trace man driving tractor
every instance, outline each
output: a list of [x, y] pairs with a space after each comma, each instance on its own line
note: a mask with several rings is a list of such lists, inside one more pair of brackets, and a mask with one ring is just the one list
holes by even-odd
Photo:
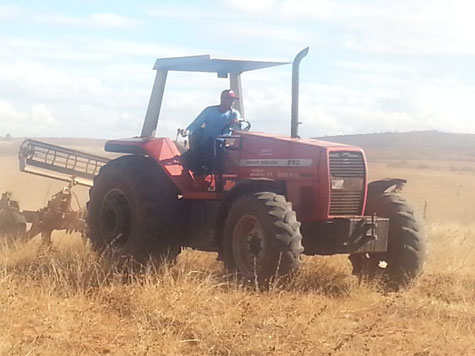
[[233, 104], [238, 98], [234, 91], [226, 89], [221, 92], [220, 101], [220, 105], [210, 106], [204, 109], [185, 130], [181, 131], [183, 136], [189, 135], [190, 151], [190, 155], [187, 160], [194, 173], [199, 175], [207, 173], [203, 166], [209, 169], [213, 170], [213, 164], [212, 160], [215, 140], [218, 136], [230, 134], [232, 130], [237, 130], [241, 129], [239, 121], [241, 117], [239, 112], [233, 108]]

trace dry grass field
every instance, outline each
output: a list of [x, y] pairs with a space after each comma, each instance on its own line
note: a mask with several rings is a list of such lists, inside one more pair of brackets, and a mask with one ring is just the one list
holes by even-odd
[[[36, 239], [26, 244], [0, 247], [0, 355], [408, 355], [413, 356], [458, 355], [475, 355], [475, 172], [473, 162], [421, 161], [384, 161], [370, 162], [370, 178], [375, 179], [389, 176], [403, 177], [409, 180], [403, 192], [426, 218], [428, 241], [428, 258], [424, 274], [411, 289], [397, 293], [385, 293], [373, 285], [360, 285], [352, 275], [350, 265], [345, 256], [327, 257], [305, 257], [303, 267], [291, 283], [262, 292], [246, 289], [226, 277], [222, 266], [211, 253], [184, 251], [175, 266], [152, 266], [145, 274], [125, 280], [93, 255], [78, 236], [54, 233], [54, 250], [44, 251]], [[0, 142], [0, 191], [11, 190], [24, 209], [37, 209], [46, 202], [47, 197], [62, 187], [62, 183], [18, 172], [17, 161], [6, 142]], [[82, 204], [86, 200], [87, 190], [75, 187]]]

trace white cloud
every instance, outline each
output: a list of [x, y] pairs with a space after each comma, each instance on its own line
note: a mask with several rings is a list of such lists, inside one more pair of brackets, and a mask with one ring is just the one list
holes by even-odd
[[108, 28], [131, 28], [135, 27], [140, 24], [137, 20], [133, 20], [124, 16], [119, 15], [110, 13], [104, 13], [100, 14], [94, 14], [90, 15], [86, 22], [88, 22], [95, 25], [99, 27]]
[[261, 0], [257, 1], [253, 0], [224, 0], [223, 2], [228, 5], [238, 10], [250, 13], [260, 13], [267, 12], [271, 10], [276, 6], [277, 2], [276, 0]]
[[6, 100], [2, 100], [1, 102], [0, 100], [0, 122], [4, 125], [7, 123], [13, 123], [18, 124], [21, 120], [25, 118], [25, 117], [24, 113], [20, 112], [21, 111], [15, 109], [10, 103], [5, 101]]
[[475, 11], [475, 3], [468, 0], [454, 0], [449, 2], [440, 0], [406, 0], [391, 2], [380, 0], [357, 1], [349, 0], [336, 1], [324, 0], [216, 0], [217, 5], [211, 9], [189, 5], [159, 5], [152, 11], [152, 15], [181, 21], [202, 21], [200, 26], [216, 36], [224, 36], [229, 32], [235, 34], [235, 40], [241, 38], [255, 42], [272, 40], [301, 45], [303, 43], [316, 47], [339, 48], [363, 52], [410, 54], [475, 54], [475, 23], [472, 19], [472, 15]]
[[35, 22], [42, 23], [62, 25], [97, 28], [118, 29], [127, 29], [137, 27], [140, 23], [140, 22], [121, 15], [110, 13], [96, 13], [88, 16], [81, 17], [69, 16], [61, 14], [51, 14], [47, 15], [43, 14], [37, 15], [31, 15], [27, 17]]
[[265, 15], [269, 17], [276, 17], [280, 20], [284, 19], [289, 20], [289, 19], [293, 20], [298, 19], [303, 20], [323, 18], [328, 18], [333, 15], [337, 7], [335, 4], [328, 0], [263, 0], [259, 1], [251, 0], [220, 0], [225, 5], [231, 7], [234, 11], [239, 11], [248, 15], [256, 15], [260, 16]]
[[32, 135], [35, 133], [51, 134], [55, 131], [55, 126], [59, 123], [49, 108], [45, 104], [34, 105], [30, 107], [15, 108], [12, 104], [4, 100], [0, 101], [0, 136], [9, 133], [15, 136]]
[[[32, 40], [22, 38], [6, 37], [0, 37], [0, 60], [4, 60], [9, 62], [16, 61], [20, 58], [33, 58], [46, 64], [53, 60], [57, 63], [62, 61], [67, 66], [74, 62], [80, 62], [80, 68], [84, 67], [85, 63], [97, 65], [101, 63], [108, 63], [111, 65], [115, 65], [125, 61], [130, 63], [138, 57], [142, 57], [148, 61], [147, 68], [152, 68], [156, 58], [162, 56], [175, 56], [195, 54], [203, 51], [190, 46], [186, 48], [173, 45], [174, 44], [160, 44], [156, 43], [104, 38], [77, 37], [72, 41], [68, 39]], [[8, 71], [8, 66], [3, 69]]]
[[440, 0], [407, 0], [391, 2], [378, 0], [374, 1], [357, 2], [350, 0], [334, 2], [327, 0], [288, 0], [276, 1], [268, 0], [263, 2], [248, 0], [221, 0], [223, 4], [245, 15], [254, 15], [277, 21], [282, 25], [292, 25], [307, 24], [318, 25], [320, 29], [325, 26], [332, 31], [332, 37], [336, 37], [331, 44], [353, 50], [373, 52], [394, 53], [437, 54], [475, 54], [475, 39], [472, 35], [475, 31], [475, 23], [472, 16], [475, 11], [475, 3], [468, 0], [454, 0], [449, 2]]
[[12, 85], [20, 84], [26, 87], [40, 89], [45, 86], [60, 88], [71, 84], [71, 80], [65, 75], [59, 71], [40, 63], [31, 61], [21, 60], [13, 62], [0, 61], [0, 77], [3, 82], [7, 82], [7, 84]]
[[[300, 102], [300, 119], [303, 123], [299, 130], [303, 137], [311, 137], [327, 135], [435, 129], [454, 132], [475, 133], [475, 122], [471, 121], [475, 114], [475, 107], [471, 107], [475, 99], [475, 87], [451, 80], [438, 80], [404, 75], [407, 68], [397, 66], [393, 81], [393, 75], [377, 75], [375, 81], [352, 80], [346, 75], [342, 75], [339, 82], [328, 84], [301, 83]], [[290, 124], [290, 77], [273, 68], [272, 73], [257, 72], [243, 76], [243, 83], [246, 118], [253, 122], [253, 130], [288, 135]], [[174, 77], [169, 80], [174, 92], [167, 91], [164, 102], [164, 109], [159, 128], [162, 136], [166, 132], [173, 137], [175, 128], [188, 124], [204, 106], [214, 104], [217, 100], [214, 94], [227, 84], [214, 85], [212, 79], [182, 76], [180, 81]], [[187, 79], [195, 84], [189, 87]], [[362, 79], [367, 75], [363, 72]]]
[[[471, 77], [459, 77], [461, 81], [433, 77], [453, 78], [456, 74], [443, 66], [444, 74], [436, 73], [432, 64], [414, 60], [412, 54], [437, 53], [471, 53], [473, 25], [469, 20], [471, 13], [458, 10], [465, 3], [467, 11], [474, 6], [460, 0], [446, 4], [436, 0], [432, 8], [426, 0], [396, 2], [378, 1], [367, 2], [316, 0], [289, 0], [242, 1], [224, 0], [213, 9], [172, 5], [157, 7], [154, 15], [176, 20], [203, 20], [199, 27], [204, 40], [191, 42], [181, 47], [174, 44], [175, 37], [167, 35], [159, 42], [145, 42], [138, 38], [123, 40], [109, 32], [106, 38], [68, 32], [68, 27], [76, 26], [88, 29], [107, 28], [125, 28], [141, 24], [126, 17], [109, 13], [90, 12], [96, 15], [72, 17], [55, 14], [29, 14], [19, 8], [0, 7], [0, 18], [15, 18], [22, 11], [25, 19], [50, 31], [57, 28], [64, 29], [65, 36], [47, 39], [24, 37], [11, 38], [4, 33], [0, 39], [0, 137], [5, 130], [15, 135], [42, 135], [100, 137], [136, 136], [140, 131], [155, 73], [151, 70], [154, 58], [209, 53], [209, 49], [202, 49], [210, 40], [217, 45], [213, 54], [230, 50], [248, 57], [241, 48], [250, 50], [249, 56], [279, 57], [281, 53], [293, 54], [298, 47], [307, 44], [327, 47], [324, 51], [312, 50], [301, 69], [315, 76], [302, 75], [300, 106], [302, 136], [399, 130], [430, 129], [475, 133], [474, 115], [475, 87], [469, 84]], [[290, 67], [253, 72], [243, 76], [246, 116], [252, 121], [254, 130], [288, 135], [290, 122]], [[205, 106], [215, 104], [220, 90], [228, 86], [227, 80], [216, 80], [216, 76], [171, 73], [168, 80], [159, 127], [159, 134], [174, 137], [176, 128], [186, 126]], [[353, 57], [332, 62], [336, 54], [327, 49], [366, 51]], [[395, 53], [400, 55], [371, 57], [372, 52]], [[316, 76], [315, 72], [325, 70], [339, 74]], [[196, 22], [186, 29], [196, 28]], [[219, 36], [227, 37], [225, 43]]]
[[426, 83], [416, 88], [414, 92], [415, 100], [415, 111], [422, 117], [431, 122], [434, 127], [443, 128], [448, 131], [464, 133], [465, 132], [475, 132], [475, 122], [473, 119], [475, 116], [475, 108], [473, 104], [475, 101], [475, 87], [462, 84], [457, 82], [444, 80], [445, 81], [436, 81], [432, 83]]
[[[147, 13], [147, 14], [155, 17], [166, 18], [175, 20], [188, 21], [192, 20], [205, 19], [220, 18], [220, 13], [215, 9], [213, 10], [188, 4], [186, 6], [180, 5], [165, 5], [161, 4], [156, 6]], [[228, 16], [234, 17], [232, 13]]]
[[33, 123], [40, 124], [47, 126], [50, 125], [54, 125], [58, 123], [51, 111], [47, 106], [43, 104], [39, 104], [32, 107], [30, 115], [30, 118]]
[[327, 0], [302, 0], [294, 1], [289, 0], [280, 2], [279, 11], [280, 15], [289, 18], [296, 20], [301, 19], [309, 19], [314, 20], [331, 19], [331, 17], [335, 15], [337, 4], [334, 2]]
[[0, 6], [0, 19], [13, 19], [17, 18], [22, 15], [22, 11], [18, 6], [8, 5], [3, 5], [5, 6]]
[[260, 23], [239, 23], [231, 24], [227, 28], [225, 32], [219, 30], [220, 25], [214, 26], [212, 32], [218, 33], [222, 36], [229, 38], [230, 36], [235, 41], [247, 42], [251, 40], [258, 41], [265, 41], [266, 46], [269, 46], [270, 41], [282, 47], [283, 43], [290, 43], [296, 45], [304, 46], [316, 40], [316, 36], [306, 31], [294, 27]]
[[[386, 80], [378, 83], [350, 81], [344, 76], [341, 80], [343, 84], [301, 84], [300, 103], [300, 119], [303, 123], [299, 130], [303, 137], [343, 134], [365, 133], [391, 131], [408, 131], [434, 129], [453, 132], [475, 133], [475, 123], [472, 119], [475, 115], [475, 108], [472, 104], [475, 100], [475, 86], [470, 86], [451, 80], [435, 80], [409, 77], [399, 79], [395, 84]], [[279, 81], [273, 85], [270, 81], [250, 81], [245, 88], [253, 88], [245, 94], [247, 118], [253, 122], [253, 126], [256, 130], [288, 135], [290, 122], [290, 88]]]
[[412, 66], [405, 64], [401, 63], [384, 61], [366, 60], [362, 62], [342, 60], [339, 60], [328, 63], [330, 66], [338, 68], [340, 70], [363, 72], [366, 76], [367, 73], [376, 73], [379, 75], [383, 74], [386, 75], [389, 73], [397, 75], [418, 75], [422, 73], [426, 74], [430, 72], [430, 68], [426, 67], [421, 68], [420, 66]]
[[[55, 69], [34, 63], [22, 62], [10, 67], [11, 71], [0, 71], [0, 88], [10, 88], [0, 94], [5, 98], [0, 104], [0, 134], [8, 132], [18, 136], [35, 135], [90, 137], [124, 137], [136, 135], [140, 132], [153, 78], [153, 71], [140, 67], [145, 70], [134, 80], [130, 80], [138, 68], [122, 65], [110, 68], [102, 66], [91, 73], [81, 72], [73, 73], [66, 69]], [[452, 80], [423, 80], [419, 78], [399, 82], [396, 86], [387, 85], [351, 83], [339, 84], [312, 84], [302, 83], [300, 99], [301, 136], [308, 137], [337, 134], [426, 129], [436, 129], [456, 132], [475, 133], [475, 125], [471, 119], [475, 114], [472, 104], [475, 100], [475, 88]], [[206, 106], [215, 104], [220, 90], [228, 85], [226, 80], [217, 80], [211, 75], [203, 74], [171, 73], [166, 91], [158, 131], [160, 135], [174, 137], [177, 127], [185, 127]], [[257, 72], [244, 78], [244, 96], [247, 118], [253, 122], [253, 130], [288, 135], [290, 122], [290, 91], [289, 78], [283, 75], [272, 76]], [[121, 71], [128, 73], [121, 77], [113, 74]]]
[[0, 19], [10, 20], [14, 20], [22, 22], [29, 22], [41, 24], [50, 24], [68, 26], [88, 27], [93, 28], [118, 29], [127, 29], [134, 28], [141, 25], [141, 21], [117, 14], [113, 13], [95, 13], [85, 16], [70, 16], [60, 13], [37, 13], [27, 9], [27, 8], [16, 6], [0, 6]]
[[[93, 39], [89, 41], [77, 40], [73, 43], [57, 41], [35, 41], [5, 38], [1, 40], [6, 56], [0, 56], [0, 97], [4, 100], [0, 108], [0, 131], [10, 132], [14, 135], [36, 135], [109, 137], [136, 136], [140, 131], [155, 73], [152, 69], [155, 57], [185, 54], [190, 50], [145, 43], [114, 40]], [[178, 100], [176, 112], [180, 114], [170, 119], [170, 129], [166, 133], [173, 135], [178, 123], [177, 118], [183, 118], [183, 126], [193, 119], [207, 100], [198, 101], [194, 95], [188, 95], [190, 76], [185, 76], [177, 82], [179, 88], [177, 98], [190, 97], [189, 101], [196, 105], [183, 105], [183, 100]], [[94, 58], [94, 65], [84, 66], [84, 58]], [[168, 101], [173, 84], [173, 80], [167, 88], [166, 97]], [[148, 61], [138, 61], [136, 57], [142, 57]], [[211, 83], [214, 77], [208, 76]], [[177, 73], [169, 76], [173, 79]]]
[[455, 0], [450, 2], [435, 0], [437, 1], [419, 0], [420, 1], [376, 2], [363, 11], [360, 4], [356, 9], [353, 4], [349, 6], [349, 12], [340, 7], [341, 15], [336, 17], [338, 23], [344, 31], [341, 41], [343, 46], [355, 50], [372, 52], [418, 54], [475, 54], [475, 41], [471, 35], [475, 30], [475, 25], [471, 14], [475, 11], [474, 3], [464, 0]]
[[[430, 129], [464, 133], [475, 133], [475, 123], [472, 118], [475, 117], [475, 108], [472, 103], [475, 102], [475, 86], [470, 86], [449, 80], [435, 80], [407, 79], [404, 85], [394, 87], [388, 86], [383, 87], [333, 86], [317, 86], [303, 87], [301, 106], [302, 110], [302, 121], [319, 130], [319, 135], [329, 134], [359, 133], [389, 131], [406, 131]], [[315, 112], [315, 107], [338, 123], [322, 122], [318, 117], [307, 114]], [[306, 92], [311, 92], [316, 96], [312, 99]]]
[[102, 53], [114, 56], [113, 58], [117, 58], [117, 56], [137, 57], [139, 56], [146, 57], [151, 60], [150, 67], [153, 67], [153, 61], [158, 57], [167, 57], [183, 55], [191, 53], [195, 54], [192, 46], [186, 48], [175, 46], [171, 44], [166, 44], [166, 45], [155, 42], [147, 42], [109, 39], [90, 40], [89, 45], [85, 43], [85, 49], [94, 53]]
[[[130, 136], [136, 134], [138, 129], [132, 130], [134, 118], [141, 120], [149, 93], [149, 88], [144, 89], [143, 85], [149, 83], [139, 80], [132, 81], [129, 77], [111, 78], [106, 66], [102, 65], [90, 71], [74, 68], [74, 65], [56, 68], [36, 62], [24, 60], [10, 63], [0, 61], [0, 94], [3, 100], [0, 106], [0, 131], [6, 131], [19, 136], [29, 135], [78, 136], [104, 137], [110, 134], [115, 137], [115, 133]], [[149, 75], [153, 76], [153, 72], [148, 68]], [[138, 72], [136, 77], [143, 78]]]

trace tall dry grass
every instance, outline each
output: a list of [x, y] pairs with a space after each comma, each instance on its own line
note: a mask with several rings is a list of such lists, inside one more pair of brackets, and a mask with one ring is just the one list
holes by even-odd
[[475, 355], [475, 269], [471, 263], [475, 258], [475, 227], [472, 223], [473, 194], [475, 183], [468, 172], [443, 171], [439, 176], [435, 170], [389, 168], [380, 163], [370, 172], [373, 178], [385, 176], [401, 176], [410, 178], [406, 192], [421, 213], [427, 202], [428, 259], [424, 274], [411, 289], [397, 293], [384, 293], [375, 285], [358, 283], [345, 256], [323, 257], [305, 257], [303, 266], [291, 282], [273, 286], [267, 291], [259, 292], [242, 286], [225, 273], [215, 254], [185, 250], [174, 266], [152, 265], [143, 273], [131, 276], [122, 274], [106, 261], [98, 259], [78, 237], [54, 233], [54, 250], [43, 250], [38, 239], [28, 243], [0, 247], [0, 355], [344, 355]]

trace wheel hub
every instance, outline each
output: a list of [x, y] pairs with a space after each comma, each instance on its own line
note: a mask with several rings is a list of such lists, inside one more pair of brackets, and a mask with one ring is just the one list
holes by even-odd
[[124, 193], [120, 190], [114, 189], [107, 193], [101, 205], [99, 218], [100, 222], [101, 234], [107, 242], [116, 245], [123, 245], [128, 239], [130, 231], [131, 216], [130, 215], [130, 208]]
[[263, 242], [260, 238], [256, 232], [249, 234], [249, 237], [247, 241], [249, 251], [252, 256], [257, 257], [263, 249], [262, 242]]
[[241, 272], [249, 277], [254, 275], [265, 257], [265, 242], [263, 229], [259, 221], [255, 216], [249, 215], [243, 215], [235, 226], [233, 240], [233, 248], [235, 261], [238, 268]]

